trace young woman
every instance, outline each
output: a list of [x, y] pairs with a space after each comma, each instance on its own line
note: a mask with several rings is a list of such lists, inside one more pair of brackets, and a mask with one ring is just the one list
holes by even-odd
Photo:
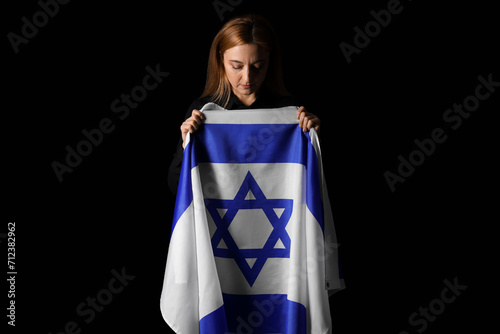
[[[182, 162], [184, 143], [188, 132], [193, 133], [199, 128], [205, 116], [198, 110], [208, 102], [213, 102], [229, 110], [240, 109], [251, 109], [274, 108], [297, 105], [294, 99], [287, 91], [283, 83], [280, 54], [278, 43], [274, 29], [266, 19], [258, 15], [245, 15], [231, 19], [225, 24], [215, 37], [211, 46], [209, 57], [205, 89], [201, 97], [193, 102], [188, 109], [185, 119], [180, 128], [182, 136], [175, 155], [170, 167], [168, 180], [171, 191], [176, 194]], [[300, 127], [305, 131], [315, 128], [319, 134], [320, 122], [318, 117], [306, 111], [305, 107], [300, 107], [297, 112]]]

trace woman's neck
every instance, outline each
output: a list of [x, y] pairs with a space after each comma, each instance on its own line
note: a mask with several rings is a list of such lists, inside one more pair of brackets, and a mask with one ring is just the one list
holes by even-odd
[[243, 105], [247, 106], [247, 107], [253, 104], [257, 98], [258, 95], [256, 91], [255, 93], [249, 95], [245, 95], [235, 94], [235, 95]]

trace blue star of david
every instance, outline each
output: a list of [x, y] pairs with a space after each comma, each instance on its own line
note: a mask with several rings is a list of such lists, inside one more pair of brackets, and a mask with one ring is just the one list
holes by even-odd
[[[205, 199], [205, 204], [217, 228], [211, 240], [215, 257], [233, 258], [251, 287], [252, 287], [268, 258], [290, 258], [290, 238], [285, 228], [291, 216], [293, 208], [293, 199], [267, 199], [259, 186], [250, 172], [248, 172], [241, 186], [233, 200], [215, 199]], [[249, 209], [262, 210], [274, 229], [262, 248], [246, 249], [240, 249], [228, 229], [238, 211], [244, 209]], [[220, 241], [224, 241], [227, 248], [219, 248]], [[228, 209], [222, 216], [219, 212], [219, 209]], [[254, 198], [246, 198], [250, 190]], [[247, 259], [251, 259], [255, 261], [251, 267]], [[276, 214], [282, 210], [281, 215]]]

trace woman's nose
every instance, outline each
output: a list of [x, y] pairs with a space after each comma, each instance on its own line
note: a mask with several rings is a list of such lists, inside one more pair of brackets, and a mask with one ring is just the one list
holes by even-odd
[[243, 70], [242, 77], [243, 81], [246, 83], [253, 83], [253, 80], [256, 74], [251, 68], [247, 67]]
[[244, 83], [250, 83], [250, 76], [251, 76], [250, 71], [247, 66], [243, 71], [242, 76], [242, 80], [243, 78]]

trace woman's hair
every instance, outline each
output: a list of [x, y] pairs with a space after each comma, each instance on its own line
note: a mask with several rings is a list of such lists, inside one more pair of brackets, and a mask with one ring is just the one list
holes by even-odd
[[218, 101], [226, 106], [229, 100], [231, 92], [231, 85], [226, 75], [223, 60], [223, 56], [225, 51], [236, 46], [247, 44], [254, 43], [264, 48], [269, 54], [269, 63], [266, 77], [263, 83], [263, 87], [273, 94], [281, 96], [286, 96], [290, 95], [284, 85], [282, 74], [281, 61], [281, 56], [275, 31], [267, 19], [259, 15], [253, 15], [249, 14], [233, 18], [224, 25], [215, 37], [212, 43], [209, 55], [206, 84], [202, 97], [209, 97], [213, 102]]

